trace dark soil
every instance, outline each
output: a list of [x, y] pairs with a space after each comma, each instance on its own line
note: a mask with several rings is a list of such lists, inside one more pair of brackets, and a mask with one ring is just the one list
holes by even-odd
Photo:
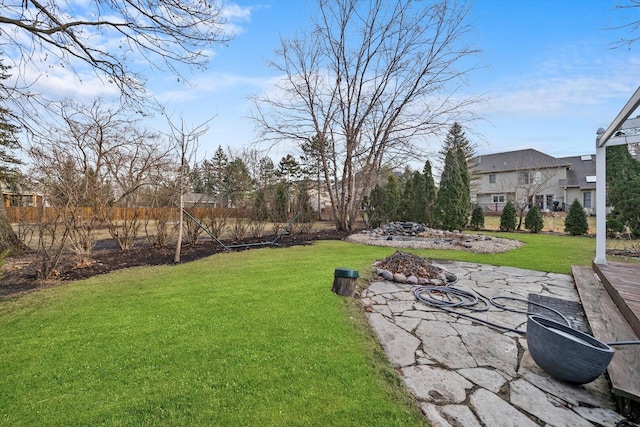
[[[54, 279], [38, 280], [38, 265], [35, 253], [29, 253], [8, 257], [5, 261], [5, 268], [0, 285], [0, 299], [48, 287], [61, 285], [74, 281], [130, 267], [174, 264], [175, 246], [161, 248], [142, 243], [136, 244], [132, 250], [120, 251], [114, 247], [114, 241], [98, 241], [89, 259], [81, 262], [72, 254], [66, 254], [58, 265]], [[341, 240], [348, 236], [350, 232], [327, 229], [305, 234], [291, 234], [282, 236], [274, 246], [261, 244], [272, 241], [275, 236], [268, 236], [260, 239], [250, 238], [239, 241], [224, 241], [224, 245], [255, 244], [251, 246], [232, 248], [232, 251], [252, 250], [265, 247], [287, 247], [310, 244], [318, 240]], [[223, 247], [214, 241], [202, 239], [202, 242], [192, 245], [183, 244], [181, 251], [181, 264], [226, 251]]]

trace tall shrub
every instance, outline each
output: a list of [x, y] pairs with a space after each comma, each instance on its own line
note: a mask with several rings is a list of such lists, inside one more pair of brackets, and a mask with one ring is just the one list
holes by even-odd
[[287, 221], [289, 213], [289, 191], [288, 184], [284, 182], [280, 182], [275, 185], [273, 201], [270, 207], [269, 217], [273, 224], [273, 231], [277, 234]]
[[565, 220], [565, 231], [569, 233], [573, 236], [585, 234], [588, 232], [588, 227], [587, 216], [582, 206], [578, 200], [574, 198], [574, 200], [570, 207], [569, 212]]
[[385, 190], [385, 197], [381, 209], [381, 213], [380, 217], [383, 222], [389, 222], [399, 219], [397, 215], [400, 207], [401, 199], [401, 192], [396, 177], [393, 175], [389, 175]]
[[474, 230], [479, 230], [484, 227], [485, 220], [484, 215], [484, 211], [482, 207], [481, 206], [477, 206], [472, 212], [472, 214], [470, 224], [471, 228], [476, 229]]
[[295, 197], [295, 212], [301, 212], [295, 224], [295, 228], [302, 233], [309, 233], [313, 227], [315, 216], [309, 197], [309, 185], [308, 180], [305, 179], [298, 183], [297, 185]]
[[427, 223], [427, 218], [428, 200], [426, 192], [425, 176], [417, 170], [413, 174], [412, 179], [415, 196], [413, 202], [413, 211], [414, 217], [412, 220], [419, 223]]
[[383, 219], [383, 208], [385, 197], [385, 189], [378, 184], [377, 183], [368, 196], [364, 198], [363, 203], [365, 209], [367, 225], [370, 228], [375, 228], [380, 226]]
[[438, 223], [444, 229], [450, 230], [463, 228], [467, 222], [467, 211], [464, 202], [464, 183], [461, 175], [459, 162], [455, 151], [450, 150], [445, 157], [445, 162], [441, 178], [437, 201], [437, 208], [439, 220]]
[[456, 150], [456, 159], [458, 163], [458, 167], [463, 187], [460, 190], [460, 209], [461, 215], [460, 219], [463, 227], [466, 227], [468, 223], [468, 214], [471, 210], [470, 191], [470, 176], [466, 156], [465, 158], [465, 153], [461, 147]]
[[512, 202], [508, 201], [503, 210], [500, 220], [500, 231], [505, 231], [510, 232], [515, 230], [517, 224], [516, 211], [514, 206]]
[[407, 174], [404, 181], [404, 187], [401, 194], [402, 194], [400, 205], [399, 215], [399, 219], [403, 221], [416, 221], [415, 217], [416, 211], [415, 201], [417, 190], [414, 186], [414, 182], [411, 175]]
[[535, 233], [539, 232], [543, 229], [544, 225], [543, 219], [539, 208], [536, 204], [529, 209], [529, 210], [525, 218], [524, 224], [526, 229], [530, 230], [530, 232]]
[[432, 171], [431, 163], [427, 160], [423, 169], [423, 175], [425, 183], [425, 189], [426, 205], [425, 218], [424, 222], [427, 226], [432, 227], [435, 225], [435, 221], [437, 201], [437, 190], [433, 176]]

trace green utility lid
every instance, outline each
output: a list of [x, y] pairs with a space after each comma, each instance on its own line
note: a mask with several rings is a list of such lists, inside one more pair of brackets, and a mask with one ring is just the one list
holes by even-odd
[[335, 271], [334, 276], [336, 277], [351, 278], [358, 278], [359, 274], [357, 270], [350, 269], [346, 268], [336, 268]]

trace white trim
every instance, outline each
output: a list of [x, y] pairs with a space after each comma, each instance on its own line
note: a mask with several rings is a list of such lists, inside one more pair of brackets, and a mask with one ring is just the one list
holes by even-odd
[[[606, 130], [597, 137], [597, 147], [601, 147], [606, 145], [611, 137], [621, 128], [625, 125], [625, 122], [629, 117], [637, 108], [640, 104], [640, 86], [635, 92], [620, 112]], [[628, 126], [623, 128], [628, 128]]]
[[623, 129], [636, 128], [640, 126], [640, 120], [636, 118], [629, 119], [629, 117], [640, 105], [640, 88], [639, 86], [620, 112], [606, 130], [598, 129], [596, 140], [596, 253], [594, 263], [599, 264], [606, 264], [606, 162], [606, 145], [615, 145], [628, 144], [634, 142], [640, 142], [640, 136], [635, 135], [612, 137], [618, 130]]
[[640, 143], [640, 135], [622, 135], [620, 136], [616, 136], [612, 137], [606, 142], [606, 146], [622, 145], [629, 144]]
[[596, 172], [597, 174], [596, 185], [596, 255], [594, 261], [597, 264], [607, 264], [606, 257], [606, 146], [596, 146]]

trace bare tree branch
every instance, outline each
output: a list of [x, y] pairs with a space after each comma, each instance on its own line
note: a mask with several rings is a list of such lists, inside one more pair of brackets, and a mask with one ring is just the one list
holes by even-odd
[[466, 22], [468, 7], [464, 4], [442, 0], [429, 6], [413, 0], [340, 0], [336, 1], [318, 0], [319, 11], [314, 31], [293, 40], [282, 40], [277, 62], [271, 64], [285, 76], [278, 86], [278, 93], [254, 98], [254, 118], [263, 138], [270, 142], [291, 141], [302, 144], [314, 137], [318, 137], [320, 157], [328, 192], [331, 197], [338, 228], [347, 229], [352, 227], [363, 196], [369, 192], [381, 167], [387, 159], [423, 152], [418, 146], [425, 137], [440, 132], [452, 122], [473, 116], [467, 109], [476, 99], [456, 96], [465, 81], [464, 77], [475, 65], [463, 65], [464, 60], [478, 52], [461, 41], [472, 28]]
[[[613, 48], [623, 47], [624, 46], [630, 49], [633, 44], [640, 39], [640, 35], [637, 35], [640, 28], [640, 19], [635, 19], [625, 24], [610, 28], [614, 30], [628, 30], [631, 36], [622, 38], [618, 41], [613, 43]], [[637, 12], [640, 7], [640, 0], [629, 0], [628, 4], [617, 5], [616, 9], [623, 11]]]
[[71, 70], [78, 79], [87, 66], [102, 80], [115, 86], [125, 101], [145, 104], [144, 77], [139, 67], [167, 69], [182, 78], [180, 66], [205, 68], [208, 60], [208, 50], [212, 45], [229, 41], [231, 37], [224, 26], [229, 22], [223, 12], [222, 3], [217, 0], [91, 0], [81, 7], [74, 3], [53, 0], [4, 1], [0, 13], [0, 52], [14, 61], [14, 66], [22, 80], [11, 87], [2, 86], [3, 93], [0, 97], [18, 99], [36, 98], [40, 95], [29, 90], [34, 83], [26, 69], [31, 68], [45, 74], [50, 67], [60, 67]]

